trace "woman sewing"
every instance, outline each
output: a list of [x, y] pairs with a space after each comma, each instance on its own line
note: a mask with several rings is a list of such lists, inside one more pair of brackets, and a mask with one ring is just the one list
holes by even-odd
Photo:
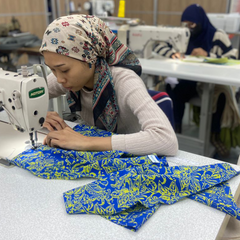
[[59, 96], [66, 93], [69, 106], [71, 110], [80, 114], [82, 119], [89, 125], [112, 132], [117, 133], [109, 137], [87, 137], [80, 134], [71, 129], [57, 113], [53, 112], [49, 112], [44, 125], [50, 132], [45, 139], [44, 143], [52, 147], [57, 147], [82, 151], [97, 151], [120, 150], [139, 155], [155, 153], [159, 155], [176, 155], [178, 148], [178, 144], [176, 136], [172, 127], [169, 121], [163, 112], [151, 98], [143, 82], [139, 76], [141, 73], [141, 67], [138, 60], [131, 50], [121, 43], [106, 25], [98, 18], [93, 16], [77, 15], [72, 15], [59, 18], [52, 22], [47, 28], [44, 34], [42, 44], [40, 51], [44, 56], [45, 64], [51, 69], [52, 73], [48, 77], [49, 94], [51, 98]]

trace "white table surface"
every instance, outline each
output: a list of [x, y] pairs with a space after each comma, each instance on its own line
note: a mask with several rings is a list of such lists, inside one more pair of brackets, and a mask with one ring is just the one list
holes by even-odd
[[230, 65], [232, 66], [224, 65], [213, 64], [207, 63], [185, 62], [179, 59], [175, 59], [161, 58], [155, 56], [155, 58], [149, 59], [139, 59], [142, 66], [142, 73], [151, 75], [172, 77], [194, 81], [206, 83], [203, 89], [203, 93], [201, 101], [200, 125], [199, 129], [199, 133], [197, 138], [190, 137], [186, 135], [182, 134], [177, 134], [178, 139], [179, 143], [180, 149], [207, 156], [212, 156], [212, 149], [207, 148], [210, 144], [209, 129], [211, 118], [211, 114], [208, 113], [212, 111], [209, 102], [212, 96], [210, 84], [230, 85], [240, 87], [240, 65]]
[[[172, 205], [163, 205], [157, 211], [137, 232], [133, 232], [125, 228], [111, 222], [97, 215], [67, 215], [63, 199], [63, 192], [80, 186], [89, 183], [94, 180], [85, 178], [77, 180], [51, 180], [41, 179], [35, 176], [26, 170], [16, 167], [6, 167], [0, 164], [0, 240], [38, 240], [55, 239], [60, 240], [64, 239], [99, 240], [156, 240], [201, 240], [205, 239], [210, 240], [216, 239], [221, 227], [228, 218], [227, 215], [215, 209], [186, 198]], [[0, 154], [5, 148], [14, 149], [16, 145], [20, 151], [20, 146], [24, 149], [26, 146], [25, 142], [28, 138], [27, 134], [15, 132], [10, 125], [0, 122]], [[177, 157], [167, 159], [170, 165], [182, 164], [193, 165], [204, 165], [218, 162], [216, 160], [185, 152], [179, 151]], [[232, 191], [235, 196], [239, 195], [239, 191], [240, 175], [229, 181]], [[233, 165], [235, 169], [240, 169], [237, 165]], [[44, 139], [44, 135], [38, 137]]]
[[140, 58], [139, 60], [142, 66], [142, 72], [146, 74], [155, 75], [159, 75], [178, 78], [183, 79], [209, 83], [220, 84], [225, 85], [240, 86], [240, 65], [234, 65], [230, 66], [205, 63], [197, 63], [185, 62], [178, 59], [144, 59]]

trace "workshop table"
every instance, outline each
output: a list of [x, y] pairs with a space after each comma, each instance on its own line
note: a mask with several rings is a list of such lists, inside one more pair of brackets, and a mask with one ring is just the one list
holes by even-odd
[[[66, 240], [70, 239], [93, 240], [190, 240], [211, 240], [220, 239], [224, 231], [230, 216], [222, 212], [187, 198], [183, 199], [172, 205], [162, 205], [153, 215], [137, 232], [133, 232], [125, 228], [111, 222], [97, 215], [84, 214], [68, 215], [66, 212], [63, 197], [63, 193], [71, 189], [84, 185], [93, 181], [92, 179], [84, 178], [76, 180], [52, 180], [42, 179], [35, 176], [28, 171], [15, 166], [6, 167], [0, 164], [0, 240], [38, 240], [47, 239]], [[0, 156], [11, 158], [18, 154], [29, 146], [29, 137], [27, 133], [21, 133], [14, 130], [11, 125], [0, 121]], [[176, 157], [167, 157], [169, 165], [204, 165], [220, 162], [213, 159], [181, 151], [179, 151]], [[240, 184], [240, 176], [237, 176], [228, 181], [232, 192], [236, 200], [240, 193], [239, 182]], [[38, 134], [40, 143], [44, 138], [45, 134]], [[240, 166], [232, 165], [236, 170], [240, 170]]]
[[240, 87], [240, 65], [223, 65], [204, 63], [188, 62], [182, 61], [178, 59], [168, 59], [164, 58], [160, 59], [145, 59], [139, 58], [140, 62], [142, 66], [142, 73], [150, 75], [172, 77], [194, 81], [203, 82], [203, 93], [201, 99], [201, 106], [200, 121], [198, 138], [188, 136], [181, 134], [177, 134], [180, 149], [185, 151], [194, 153], [209, 157], [213, 155], [214, 149], [210, 147], [210, 132], [212, 113], [212, 100], [213, 96], [214, 84], [227, 85], [235, 86]]

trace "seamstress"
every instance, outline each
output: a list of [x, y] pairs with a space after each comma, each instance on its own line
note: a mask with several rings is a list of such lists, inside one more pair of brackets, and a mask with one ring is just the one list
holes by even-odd
[[[192, 4], [185, 9], [181, 17], [181, 22], [190, 29], [190, 34], [191, 34], [188, 46], [186, 51], [186, 55], [209, 57], [218, 58], [225, 57], [233, 59], [236, 59], [237, 55], [237, 50], [233, 49], [230, 41], [227, 35], [224, 31], [216, 29], [210, 22], [203, 8], [197, 4]], [[234, 109], [234, 99], [228, 95], [229, 93], [228, 87], [215, 85], [212, 120], [211, 133], [211, 141], [220, 156], [228, 156], [229, 150], [223, 143], [220, 138], [221, 127], [224, 123], [221, 121], [224, 117], [223, 115], [224, 111], [231, 106], [231, 110], [236, 112], [232, 114], [236, 117], [228, 127], [231, 129], [239, 125], [239, 118], [237, 109]], [[198, 96], [201, 85], [194, 81], [179, 79], [179, 83], [173, 89], [167, 84], [167, 91], [173, 101], [174, 110], [175, 130], [178, 134], [182, 132], [182, 121], [184, 113], [185, 105], [191, 98]], [[154, 48], [154, 51], [162, 56], [173, 58], [181, 58], [180, 53], [176, 52], [170, 44], [165, 43], [161, 43]]]
[[139, 76], [141, 73], [141, 67], [138, 60], [131, 50], [121, 43], [103, 21], [98, 18], [93, 16], [77, 15], [71, 15], [56, 19], [48, 26], [44, 35], [40, 52], [44, 55], [45, 64], [51, 69], [52, 73], [48, 77], [48, 82], [50, 98], [56, 97], [61, 95], [67, 93], [67, 99], [71, 110], [80, 114], [82, 119], [89, 125], [112, 132], [117, 133], [111, 137], [87, 137], [75, 132], [54, 112], [49, 112], [44, 125], [50, 132], [43, 143], [53, 147], [59, 147], [67, 149], [90, 151], [120, 150], [132, 153], [138, 155], [157, 153], [159, 155], [176, 155], [178, 148], [178, 142], [174, 131], [169, 121], [164, 113], [151, 98], [142, 80]]

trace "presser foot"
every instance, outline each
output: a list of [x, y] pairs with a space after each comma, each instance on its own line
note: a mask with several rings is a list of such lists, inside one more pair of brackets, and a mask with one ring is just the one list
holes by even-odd
[[31, 149], [33, 150], [37, 150], [36, 149], [43, 144], [40, 143], [34, 143], [34, 145], [32, 145]]
[[0, 166], [1, 164], [7, 167], [13, 166], [10, 161], [6, 159], [0, 158]]

